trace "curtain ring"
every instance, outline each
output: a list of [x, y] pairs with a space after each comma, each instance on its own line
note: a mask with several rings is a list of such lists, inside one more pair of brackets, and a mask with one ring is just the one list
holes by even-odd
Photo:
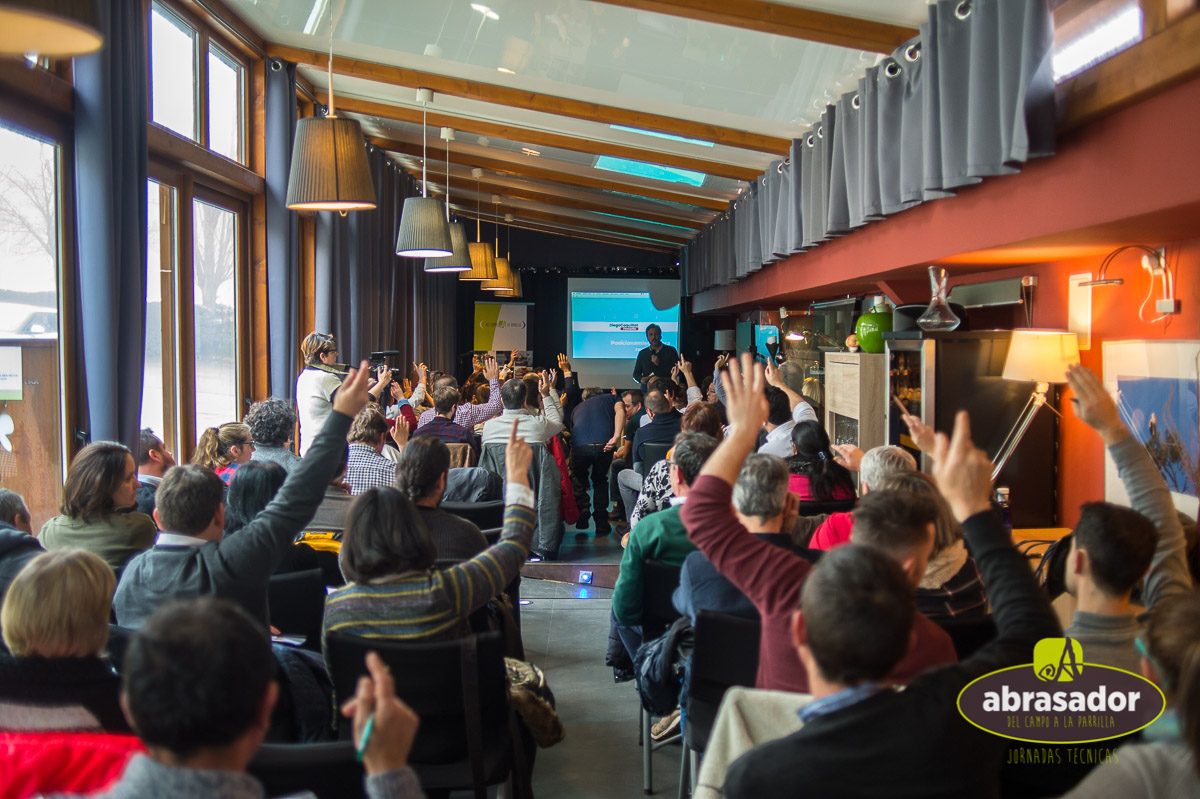
[[765, 187], [766, 185], [767, 179], [765, 175], [760, 178], [761, 182], [761, 185]]
[[861, 108], [861, 100], [860, 95], [856, 93], [853, 97], [851, 101], [851, 107], [856, 110]]
[[784, 165], [781, 161], [777, 166], [777, 172], [782, 175]]
[[819, 125], [816, 130], [816, 134], [818, 138], [823, 139], [823, 125]]
[[810, 133], [806, 139], [806, 144], [809, 148], [813, 148], [815, 144], [815, 136]]
[[921, 53], [921, 49], [919, 45], [909, 45], [905, 50], [905, 58], [910, 62], [916, 62], [920, 57]]
[[884, 69], [885, 75], [890, 78], [895, 78], [901, 74], [901, 69], [899, 63], [891, 59], [886, 65]]
[[271, 71], [276, 72], [283, 70], [283, 63], [278, 59], [271, 59], [270, 63], [270, 67]]
[[960, 20], [966, 20], [972, 12], [972, 5], [970, 0], [963, 0], [955, 7], [955, 16]]

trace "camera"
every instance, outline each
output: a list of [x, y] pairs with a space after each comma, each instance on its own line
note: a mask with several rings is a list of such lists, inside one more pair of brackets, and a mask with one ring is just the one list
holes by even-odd
[[[387, 358], [401, 355], [401, 351], [397, 350], [373, 351], [367, 357], [368, 364], [372, 371], [376, 370], [381, 366], [386, 366], [386, 360]], [[391, 369], [391, 379], [397, 382], [403, 379], [405, 375], [395, 369]]]

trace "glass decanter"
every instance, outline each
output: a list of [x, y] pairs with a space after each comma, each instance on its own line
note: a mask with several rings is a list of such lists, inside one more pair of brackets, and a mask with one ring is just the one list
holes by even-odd
[[961, 320], [952, 310], [947, 300], [947, 271], [942, 267], [931, 265], [928, 269], [930, 278], [932, 298], [929, 306], [917, 321], [917, 325], [924, 331], [953, 331], [960, 325]]

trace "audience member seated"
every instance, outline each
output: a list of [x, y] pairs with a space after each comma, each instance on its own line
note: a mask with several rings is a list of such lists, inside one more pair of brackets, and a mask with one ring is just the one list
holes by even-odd
[[98, 555], [117, 573], [132, 556], [153, 544], [156, 530], [154, 520], [143, 513], [122, 511], [135, 507], [137, 500], [137, 471], [133, 456], [125, 445], [114, 442], [95, 442], [83, 448], [71, 464], [63, 491], [62, 514], [49, 520], [42, 526], [38, 538], [47, 550], [66, 548], [83, 548]]
[[297, 415], [291, 402], [278, 397], [271, 397], [253, 404], [247, 413], [244, 421], [250, 429], [254, 450], [251, 456], [251, 461], [265, 461], [277, 463], [287, 471], [294, 469], [300, 463], [300, 458], [289, 449], [297, 422]]
[[265, 628], [269, 625], [266, 584], [316, 510], [339, 460], [344, 456], [346, 431], [368, 399], [366, 362], [360, 370], [352, 370], [334, 398], [334, 408], [308, 454], [289, 475], [275, 497], [262, 512], [235, 535], [223, 540], [224, 517], [223, 486], [212, 473], [197, 466], [179, 466], [167, 473], [159, 490], [156, 516], [162, 531], [154, 548], [138, 556], [122, 574], [113, 603], [118, 625], [139, 629], [153, 613], [170, 600], [214, 596], [235, 601]]
[[348, 518], [341, 550], [342, 570], [349, 583], [327, 596], [322, 635], [333, 631], [375, 638], [410, 640], [445, 640], [468, 634], [467, 618], [515, 579], [527, 558], [534, 521], [534, 499], [527, 475], [532, 457], [531, 447], [517, 436], [517, 425], [512, 423], [506, 453], [507, 493], [503, 532], [500, 541], [470, 559], [444, 569], [436, 569], [437, 548], [414, 502], [395, 488], [372, 489], [355, 499]]
[[0, 626], [9, 653], [0, 653], [0, 729], [11, 731], [65, 730], [129, 732], [118, 702], [118, 678], [103, 655], [109, 634], [108, 620], [115, 580], [112, 569], [93, 553], [80, 549], [61, 549], [35, 556], [12, 581], [0, 611]]
[[[682, 411], [687, 407], [704, 400], [704, 393], [697, 384], [693, 372], [692, 364], [682, 358], [672, 370], [671, 379], [684, 390], [676, 395], [676, 408]], [[682, 407], [680, 407], [680, 398], [682, 398]]]
[[[755, 537], [814, 562], [820, 553], [812, 550], [797, 550], [787, 532], [796, 514], [797, 499], [788, 489], [789, 475], [784, 461], [775, 456], [751, 453], [743, 464], [733, 488], [732, 503], [739, 522]], [[694, 551], [684, 561], [679, 586], [674, 593], [673, 602], [676, 609], [695, 623], [696, 614], [703, 609], [756, 620], [760, 618], [754, 603], [715, 568], [702, 552]]]
[[344, 478], [348, 462], [348, 445], [343, 452], [334, 476], [330, 482], [312, 520], [306, 529], [321, 531], [341, 531], [345, 525], [345, 519], [352, 500], [350, 489]]
[[172, 453], [165, 446], [160, 438], [149, 428], [143, 428], [140, 435], [138, 458], [138, 485], [136, 495], [136, 507], [139, 512], [149, 516], [153, 513], [157, 488], [166, 470], [174, 466], [176, 462]]
[[[768, 409], [762, 367], [744, 357], [745, 382], [735, 362], [730, 364], [730, 376], [724, 389], [731, 430], [692, 486], [682, 516], [690, 538], [720, 572], [755, 603], [763, 622], [757, 682], [759, 688], [807, 693], [811, 688], [792, 641], [792, 619], [803, 585], [813, 566], [808, 560], [754, 538], [736, 516], [730, 503], [733, 485], [747, 455], [752, 450]], [[934, 508], [928, 500], [897, 492], [875, 492], [861, 501], [856, 512], [855, 529], [869, 527], [872, 540], [886, 543], [911, 580], [910, 593], [919, 581], [933, 543]], [[911, 644], [889, 671], [891, 680], [903, 684], [927, 667], [956, 661], [955, 652], [949, 636], [926, 618], [918, 615]]]
[[[266, 636], [244, 612], [230, 603], [207, 599], [186, 603], [173, 603], [155, 615], [133, 640], [126, 658], [121, 691], [129, 721], [147, 748], [130, 760], [120, 780], [100, 796], [109, 799], [152, 797], [263, 797], [263, 786], [245, 771], [266, 736], [280, 688], [275, 679], [275, 662]], [[419, 720], [395, 695], [393, 680], [382, 660], [372, 652], [366, 660], [371, 677], [360, 679], [357, 694], [341, 707], [343, 715], [353, 719], [354, 741], [366, 741], [362, 761], [366, 772], [365, 793], [372, 799], [419, 799], [424, 796], [415, 773], [406, 765]]]
[[[493, 418], [501, 413], [501, 392], [498, 377], [500, 371], [495, 359], [489, 355], [485, 360], [483, 373], [486, 378], [490, 393], [487, 403], [477, 405], [460, 403], [457, 407], [453, 418], [454, 422], [469, 431], [474, 431], [476, 426]], [[418, 429], [433, 421], [437, 413], [435, 408], [431, 408], [420, 415], [418, 422]], [[447, 376], [441, 381], [435, 381], [434, 392], [440, 387], [438, 383], [457, 389], [457, 381], [451, 376]]]
[[[226, 496], [224, 532], [225, 538], [238, 533], [257, 517], [269, 504], [286, 480], [287, 473], [278, 463], [270, 462], [259, 463], [251, 462], [240, 468], [230, 482]], [[277, 574], [321, 568], [311, 547], [296, 545], [289, 548], [275, 570]]]
[[545, 409], [541, 414], [532, 413], [528, 407], [529, 395], [529, 383], [518, 379], [511, 379], [505, 382], [498, 392], [504, 409], [500, 416], [484, 423], [481, 443], [484, 445], [507, 442], [515, 421], [518, 426], [518, 435], [528, 443], [545, 443], [563, 429], [562, 409], [559, 399], [551, 390], [551, 384], [547, 375], [538, 375], [534, 382], [545, 402]]
[[487, 543], [481, 531], [474, 523], [440, 509], [449, 473], [450, 453], [444, 441], [434, 436], [420, 436], [412, 440], [401, 453], [397, 469], [396, 488], [411, 500], [430, 535], [435, 546], [437, 567], [442, 568], [470, 559], [487, 548]]
[[192, 457], [192, 463], [213, 471], [227, 485], [236, 469], [251, 459], [255, 447], [249, 427], [244, 423], [230, 422], [217, 427], [209, 427], [202, 433]]
[[[593, 518], [596, 535], [607, 535], [612, 531], [608, 516], [608, 474], [614, 451], [620, 440], [625, 421], [625, 406], [618, 397], [597, 387], [589, 387], [582, 391], [580, 403], [574, 408], [571, 437], [571, 466], [575, 482], [583, 489], [577, 496], [582, 503], [580, 510], [579, 529], [587, 529], [589, 514]], [[591, 484], [592, 496], [588, 496], [586, 487]], [[594, 502], [589, 513], [589, 498]]]
[[1149, 611], [1165, 597], [1191, 593], [1192, 583], [1187, 564], [1185, 538], [1167, 484], [1142, 444], [1128, 432], [1116, 405], [1098, 377], [1083, 366], [1073, 366], [1067, 375], [1075, 396], [1071, 404], [1077, 416], [1098, 432], [1115, 464], [1130, 499], [1131, 509], [1100, 501], [1084, 504], [1071, 541], [1065, 576], [1066, 588], [1076, 599], [1076, 610], [1065, 634], [1081, 642], [1087, 661], [1137, 672], [1141, 664], [1133, 647], [1140, 628], [1130, 604], [1132, 589], [1142, 582], [1142, 600]]
[[693, 432], [683, 435], [673, 449], [670, 462], [669, 477], [674, 495], [670, 507], [646, 518], [631, 532], [621, 562], [620, 571], [612, 593], [612, 609], [617, 632], [632, 660], [642, 640], [643, 570], [646, 561], [655, 560], [674, 566], [680, 566], [695, 549], [688, 537], [680, 512], [687, 500], [690, 489], [705, 462], [717, 447], [717, 440], [705, 434]]
[[[630, 526], [636, 526], [640, 519], [668, 506], [673, 493], [669, 478], [669, 465], [670, 451], [668, 458], [653, 465], [641, 484], [641, 490], [629, 519]], [[704, 402], [698, 402], [688, 406], [681, 420], [680, 433], [676, 438], [688, 432], [702, 432], [719, 441], [723, 436], [722, 425], [718, 414], [712, 406]]]
[[619, 449], [615, 451], [609, 478], [610, 496], [615, 502], [615, 507], [609, 514], [610, 521], [626, 522], [629, 518], [618, 484], [618, 477], [622, 470], [631, 468], [632, 446], [633, 440], [642, 420], [646, 418], [643, 393], [639, 390], [624, 392], [621, 398], [626, 410], [626, 421], [623, 433], [623, 442]]
[[[932, 478], [924, 472], [904, 471], [887, 476], [879, 483], [878, 490], [905, 492], [930, 499], [936, 509], [934, 545], [924, 572], [917, 587], [916, 595], [917, 611], [938, 624], [955, 620], [980, 619], [988, 614], [987, 597], [975, 560], [966, 549], [961, 528]], [[855, 534], [851, 540], [859, 542]]]
[[389, 487], [395, 484], [396, 463], [382, 454], [390, 434], [385, 418], [377, 406], [367, 405], [356, 417], [349, 431], [348, 463], [344, 480], [351, 488], [351, 494], [357, 495], [376, 487]]
[[32, 535], [31, 516], [21, 495], [9, 489], [0, 488], [0, 599], [1, 601], [9, 585], [24, 565], [44, 550], [40, 542]]
[[449, 469], [446, 490], [442, 498], [443, 502], [489, 502], [503, 499], [503, 481], [499, 475], [483, 467], [461, 467]]
[[1160, 686], [1166, 696], [1168, 708], [1159, 719], [1143, 731], [1143, 742], [1123, 746], [1115, 751], [1110, 761], [1098, 766], [1065, 799], [1126, 799], [1130, 797], [1169, 797], [1176, 799], [1200, 797], [1200, 781], [1196, 766], [1200, 753], [1200, 596], [1193, 593], [1166, 595], [1150, 612], [1144, 635], [1135, 640], [1140, 654], [1140, 673]]
[[428, 423], [418, 428], [413, 434], [413, 438], [428, 436], [436, 437], [446, 443], [459, 443], [468, 444], [478, 452], [473, 432], [453, 421], [459, 406], [459, 392], [450, 386], [445, 386], [435, 390], [433, 394], [435, 417]]
[[845, 467], [835, 461], [828, 435], [819, 422], [808, 420], [794, 424], [791, 437], [795, 454], [788, 458], [788, 465], [791, 475], [789, 489], [798, 495], [801, 501], [827, 502], [854, 498], [856, 494], [853, 478]]
[[412, 433], [417, 427], [417, 417], [412, 404], [405, 396], [403, 384], [393, 381], [389, 386], [389, 391], [383, 396], [386, 401], [385, 414], [386, 418], [398, 424], [402, 419]]
[[[915, 458], [901, 447], [888, 445], [876, 447], [865, 453], [847, 444], [852, 451], [844, 456], [845, 448], [839, 446], [839, 459], [842, 465], [853, 471], [859, 471], [860, 494], [864, 496], [889, 475], [918, 469]], [[815, 530], [808, 545], [812, 549], [827, 550], [849, 542], [854, 521], [853, 511], [831, 513]]]
[[[974, 728], [956, 710], [957, 695], [969, 683], [988, 672], [1032, 662], [1033, 648], [1040, 639], [1062, 635], [1054, 613], [991, 507], [991, 460], [971, 443], [967, 414], [959, 413], [952, 442], [939, 435], [935, 474], [938, 485], [962, 526], [990, 594], [999, 635], [961, 664], [933, 668], [913, 677], [902, 692], [888, 687], [914, 636], [915, 611], [910, 574], [880, 550], [855, 544], [826, 553], [805, 582], [792, 629], [797, 656], [808, 674], [813, 700], [799, 712], [803, 726], [799, 731], [757, 747], [734, 762], [724, 784], [728, 799], [792, 795], [799, 784], [813, 796], [995, 796], [1007, 739]], [[730, 391], [731, 418], [743, 418], [741, 398]], [[710, 464], [721, 466], [719, 451]]]
[[[656, 387], [646, 394], [644, 407], [646, 411], [644, 419], [650, 419], [635, 432], [631, 449], [632, 467], [621, 471], [618, 475], [617, 481], [623, 506], [631, 514], [634, 508], [644, 480], [644, 443], [668, 443], [673, 441], [680, 431], [682, 422], [682, 414], [674, 408], [667, 393]], [[656, 385], [662, 381], [655, 380]]]

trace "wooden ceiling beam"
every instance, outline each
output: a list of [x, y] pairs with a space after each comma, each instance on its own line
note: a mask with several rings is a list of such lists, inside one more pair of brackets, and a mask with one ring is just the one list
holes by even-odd
[[[678, 193], [640, 185], [606, 180], [585, 175], [563, 172], [451, 150], [455, 163], [490, 170], [500, 173], [517, 175], [543, 181], [617, 192], [637, 196], [642, 196], [683, 205], [722, 211], [728, 207], [728, 201], [714, 198]], [[417, 144], [374, 137], [369, 137], [370, 142], [388, 151], [421, 158], [421, 146]], [[444, 157], [444, 153], [436, 152], [437, 157]]]
[[642, 11], [646, 11], [820, 43], [887, 54], [919, 33], [915, 28], [846, 16], [760, 0], [597, 0], [603, 3]]
[[[373, 62], [334, 56], [333, 71], [338, 74], [412, 88], [427, 88], [439, 93], [461, 98], [590, 121], [596, 120], [707, 141], [727, 146], [781, 155], [790, 151], [790, 139], [683, 119], [492, 84]], [[277, 44], [267, 44], [267, 56], [322, 69], [328, 69], [328, 56], [324, 53]]]
[[[744, 181], [754, 181], [761, 175], [762, 170], [754, 168], [614, 143], [593, 138], [572, 136], [437, 112], [429, 112], [426, 119], [428, 125], [438, 127], [451, 127], [457, 131], [513, 141], [528, 145], [550, 147], [595, 155], [605, 155], [700, 172], [710, 175]], [[422, 123], [422, 109], [345, 97], [337, 97], [336, 102], [338, 110], [417, 124]], [[319, 101], [328, 104], [328, 94], [318, 94]]]

